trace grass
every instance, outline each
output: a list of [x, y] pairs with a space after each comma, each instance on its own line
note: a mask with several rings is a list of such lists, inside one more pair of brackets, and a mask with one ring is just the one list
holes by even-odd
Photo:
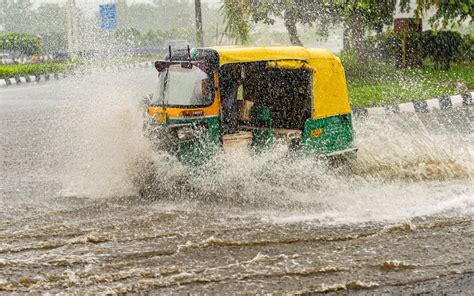
[[428, 62], [423, 69], [399, 69], [393, 66], [378, 62], [370, 62], [360, 63], [350, 56], [342, 56], [341, 58], [347, 74], [349, 92], [351, 103], [353, 107], [369, 107], [391, 105], [414, 101], [429, 99], [447, 95], [453, 95], [462, 92], [457, 86], [458, 82], [472, 89], [474, 86], [474, 67], [471, 65], [453, 65], [449, 71], [443, 71], [435, 69], [433, 65]]
[[62, 73], [70, 71], [76, 66], [96, 66], [103, 67], [126, 64], [129, 63], [136, 63], [148, 61], [154, 61], [163, 57], [157, 56], [138, 56], [136, 57], [115, 57], [93, 58], [76, 58], [68, 60], [64, 63], [59, 63], [29, 64], [0, 65], [0, 79], [23, 76], [22, 77], [34, 75]]
[[0, 65], [0, 79], [15, 77], [37, 75], [44, 74], [65, 73], [71, 68], [65, 64], [51, 63], [45, 63], [43, 64], [27, 64], [5, 65]]

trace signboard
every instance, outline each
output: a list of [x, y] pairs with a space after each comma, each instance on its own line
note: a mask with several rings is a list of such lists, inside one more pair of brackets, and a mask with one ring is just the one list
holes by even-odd
[[99, 5], [100, 23], [100, 29], [104, 31], [108, 31], [113, 30], [116, 28], [116, 5], [114, 4], [106, 4], [102, 5]]

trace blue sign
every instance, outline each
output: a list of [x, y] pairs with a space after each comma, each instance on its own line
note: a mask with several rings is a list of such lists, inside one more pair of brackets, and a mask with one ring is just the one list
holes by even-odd
[[114, 4], [106, 4], [104, 5], [99, 5], [100, 21], [100, 29], [106, 31], [114, 30], [116, 27], [116, 5]]

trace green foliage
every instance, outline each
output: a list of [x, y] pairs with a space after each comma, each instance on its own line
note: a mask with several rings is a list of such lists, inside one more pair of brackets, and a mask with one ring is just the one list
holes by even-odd
[[43, 35], [48, 34], [61, 34], [66, 36], [67, 32], [67, 6], [65, 5], [60, 6], [56, 4], [46, 3], [36, 9], [32, 11], [31, 22], [31, 32], [35, 34]]
[[474, 35], [472, 34], [467, 34], [463, 36], [461, 44], [459, 48], [459, 56], [458, 60], [465, 63], [472, 64], [474, 60]]
[[141, 34], [140, 31], [134, 28], [128, 28], [124, 29], [117, 29], [114, 34], [116, 39], [120, 44], [121, 45], [125, 47], [136, 48], [142, 47], [143, 39], [144, 39]]
[[345, 54], [340, 56], [347, 76], [350, 100], [353, 107], [371, 107], [385, 105], [396, 104], [425, 99], [429, 99], [446, 95], [451, 95], [458, 94], [463, 91], [457, 88], [458, 84], [463, 84], [469, 88], [474, 87], [474, 69], [468, 65], [453, 65], [449, 71], [438, 70], [432, 63], [428, 63], [423, 69], [401, 69], [389, 64], [373, 60], [366, 61], [362, 62], [357, 59], [355, 55]]
[[23, 76], [24, 77], [28, 76], [44, 74], [63, 73], [68, 70], [68, 66], [63, 64], [51, 63], [47, 63], [43, 64], [30, 64], [8, 65], [0, 65], [0, 79]]
[[67, 34], [65, 33], [57, 33], [52, 32], [48, 33], [42, 33], [40, 36], [42, 41], [43, 47], [43, 52], [46, 53], [53, 53], [59, 51], [67, 51], [68, 49]]
[[463, 39], [460, 33], [452, 31], [442, 31], [436, 32], [426, 31], [423, 34], [422, 44], [423, 43], [424, 56], [428, 57], [434, 62], [436, 67], [443, 70], [449, 70], [451, 62], [455, 61], [460, 59], [461, 52], [460, 51]]
[[435, 8], [436, 12], [434, 16], [429, 20], [435, 27], [439, 27], [446, 28], [450, 25], [457, 25], [469, 19], [471, 23], [474, 18], [474, 12], [473, 8], [474, 4], [472, 0], [417, 0], [417, 6], [415, 12], [416, 16], [419, 17], [423, 16], [423, 13], [431, 8]]
[[[360, 45], [366, 30], [382, 31], [383, 27], [392, 23], [395, 11], [399, 6], [402, 11], [409, 11], [411, 0], [317, 0], [284, 0], [280, 1], [266, 0], [253, 1], [249, 0], [223, 0], [222, 10], [226, 15], [227, 28], [242, 40], [248, 39], [248, 30], [252, 23], [262, 22], [268, 24], [273, 24], [276, 18], [284, 19], [292, 44], [300, 43], [295, 23], [308, 24], [317, 27], [322, 34], [335, 24], [344, 23], [346, 30], [350, 35], [351, 44], [358, 50], [363, 50]], [[473, 17], [473, 0], [416, 0], [416, 16], [421, 17], [425, 9], [436, 8], [437, 12], [432, 19], [433, 23], [446, 27], [448, 23], [459, 23]]]
[[226, 15], [227, 27], [236, 35], [241, 39], [245, 40], [248, 36], [248, 30], [251, 22], [258, 23], [273, 24], [276, 18], [282, 18], [288, 31], [292, 44], [298, 45], [301, 43], [296, 28], [297, 23], [310, 25], [318, 28], [318, 33], [322, 35], [328, 34], [329, 28], [339, 23], [344, 22], [350, 30], [361, 32], [358, 34], [361, 38], [365, 29], [370, 29], [381, 30], [383, 26], [389, 24], [393, 19], [393, 13], [395, 9], [397, 0], [322, 0], [318, 1], [310, 0], [286, 0], [282, 1], [262, 0], [258, 1], [240, 0], [224, 0], [222, 8]]
[[249, 19], [249, 12], [248, 10], [250, 7], [249, 3], [245, 2], [246, 1], [238, 2], [231, 0], [223, 0], [220, 10], [225, 12], [224, 20], [226, 24], [225, 27], [225, 32], [231, 35], [234, 39], [234, 43], [247, 43], [249, 39], [250, 24]]
[[[403, 34], [391, 31], [369, 37], [364, 40], [364, 45], [365, 51], [361, 55], [362, 58], [366, 59], [371, 59], [383, 62], [400, 67], [409, 67], [413, 68], [422, 66], [422, 59], [423, 49], [422, 34], [418, 32], [409, 32], [404, 38]], [[402, 45], [405, 38], [406, 47], [405, 64], [403, 60], [403, 47]]]
[[152, 31], [154, 30], [151, 30], [142, 35], [142, 41], [141, 43], [143, 47], [151, 48], [155, 48], [163, 45], [163, 44], [165, 40], [165, 34], [162, 32], [158, 30]]
[[8, 34], [0, 34], [0, 48], [2, 51], [6, 51], [14, 53], [18, 53], [23, 55], [27, 55], [27, 56], [40, 53], [42, 48], [42, 43], [39, 38], [26, 33], [10, 33]]
[[[407, 35], [407, 65], [410, 67], [417, 67], [422, 66], [421, 61], [427, 58], [431, 59], [437, 69], [448, 70], [451, 63], [457, 61], [468, 62], [472, 62], [473, 54], [473, 35], [467, 35], [463, 37], [460, 33], [453, 31], [426, 31], [422, 33], [412, 32]], [[402, 65], [402, 43], [403, 35], [399, 33], [388, 32], [366, 38], [364, 47], [367, 49], [363, 54], [363, 58], [384, 62], [399, 67]]]
[[29, 32], [31, 25], [31, 19], [33, 14], [32, 7], [32, 0], [0, 0], [0, 19], [4, 28], [6, 32]]
[[[370, 30], [375, 30], [380, 32], [385, 25], [389, 25], [392, 24], [394, 12], [397, 7], [397, 0], [338, 0], [340, 1], [335, 1], [338, 12], [346, 23], [348, 22], [352, 25], [363, 27]], [[358, 23], [350, 23], [353, 18], [357, 19]]]
[[[152, 32], [149, 36], [156, 41], [151, 41], [152, 44], [160, 43], [170, 39], [183, 39], [189, 42], [194, 42], [196, 36], [195, 28], [194, 1], [182, 0], [176, 0], [172, 1], [166, 0], [154, 0], [153, 5], [149, 4], [136, 4], [130, 5], [126, 3], [131, 1], [123, 1], [117, 2], [117, 30], [131, 30], [131, 28], [139, 30], [142, 35]], [[221, 22], [222, 18], [217, 9], [213, 9], [204, 1], [201, 6], [203, 19], [203, 30], [206, 35], [204, 36], [206, 40], [215, 39], [216, 25]], [[144, 45], [149, 41], [143, 40]]]

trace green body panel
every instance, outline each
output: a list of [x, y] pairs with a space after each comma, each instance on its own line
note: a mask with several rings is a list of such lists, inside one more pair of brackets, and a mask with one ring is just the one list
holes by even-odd
[[[353, 131], [351, 114], [345, 114], [343, 115], [339, 115], [318, 119], [308, 119], [305, 124], [301, 144], [305, 152], [310, 153], [317, 153], [322, 154], [334, 152], [354, 147], [353, 146]], [[313, 132], [316, 136], [312, 136]]]
[[[307, 119], [303, 132], [302, 138], [297, 140], [297, 143], [292, 143], [292, 148], [296, 148], [307, 155], [317, 155], [330, 153], [347, 149], [353, 148], [353, 132], [351, 114], [345, 114], [319, 119]], [[208, 127], [206, 135], [202, 138], [178, 144], [174, 154], [178, 159], [184, 163], [194, 165], [198, 165], [206, 163], [222, 146], [221, 123], [219, 116], [187, 119], [168, 119], [167, 125], [197, 123], [206, 122]], [[264, 107], [252, 112], [252, 117], [251, 124], [257, 128], [252, 133], [252, 147], [258, 150], [270, 148], [274, 142], [274, 136], [272, 122], [268, 109]]]
[[217, 151], [221, 146], [221, 124], [219, 116], [209, 117], [187, 119], [169, 119], [167, 124], [183, 124], [190, 123], [207, 122], [208, 130], [207, 136], [202, 140], [191, 141], [179, 144], [178, 150], [176, 152], [176, 157], [184, 163], [188, 164], [197, 165], [202, 164], [209, 160]]

